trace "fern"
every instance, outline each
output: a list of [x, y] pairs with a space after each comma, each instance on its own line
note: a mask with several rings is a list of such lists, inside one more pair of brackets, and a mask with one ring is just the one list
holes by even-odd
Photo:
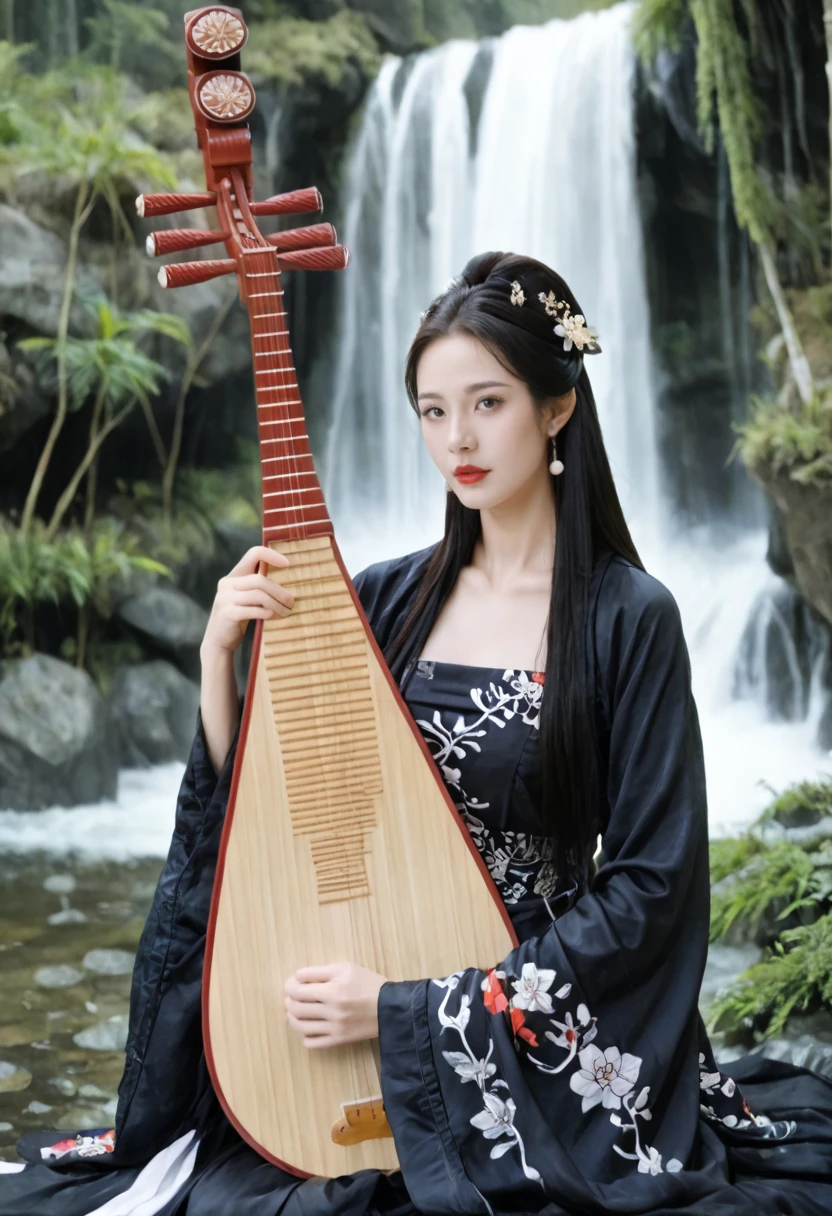
[[742, 973], [734, 984], [717, 996], [708, 1009], [707, 1026], [709, 1032], [751, 1026], [757, 1039], [774, 1036], [783, 1030], [790, 1013], [832, 1003], [832, 911], [813, 924], [784, 931], [767, 959]]

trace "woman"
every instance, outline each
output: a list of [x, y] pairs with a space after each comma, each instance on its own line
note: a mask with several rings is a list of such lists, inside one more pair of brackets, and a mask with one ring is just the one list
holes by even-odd
[[412, 1213], [819, 1213], [832, 1211], [832, 1083], [806, 1070], [753, 1057], [718, 1070], [696, 1005], [707, 951], [709, 896], [707, 810], [700, 734], [679, 610], [668, 589], [644, 571], [626, 527], [605, 452], [583, 356], [600, 349], [567, 285], [549, 268], [529, 258], [492, 252], [475, 258], [425, 313], [407, 360], [406, 383], [429, 453], [450, 484], [444, 539], [422, 551], [367, 567], [354, 581], [371, 628], [512, 917], [521, 944], [492, 968], [397, 983], [336, 958], [328, 968], [302, 969], [285, 984], [286, 1017], [310, 1050], [379, 1035], [384, 1099], [402, 1171], [300, 1181], [260, 1159], [226, 1122], [207, 1078], [200, 1031], [199, 995], [207, 913], [241, 714], [231, 657], [247, 620], [289, 613], [292, 596], [255, 570], [260, 560], [284, 566], [287, 559], [256, 546], [220, 584], [202, 648], [203, 682], [196, 737], [180, 794], [174, 838], [138, 952], [115, 1138], [93, 1133], [65, 1154], [50, 1134], [25, 1137], [20, 1151], [30, 1165], [0, 1182], [0, 1216], [179, 1214]]

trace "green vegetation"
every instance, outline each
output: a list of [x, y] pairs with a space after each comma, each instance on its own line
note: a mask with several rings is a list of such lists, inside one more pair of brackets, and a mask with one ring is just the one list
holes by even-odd
[[832, 815], [832, 780], [794, 784], [773, 800], [757, 823], [739, 837], [714, 841], [711, 846], [711, 876], [714, 887], [711, 905], [711, 941], [720, 941], [739, 926], [746, 937], [758, 937], [765, 923], [766, 957], [718, 995], [708, 1011], [708, 1029], [752, 1034], [758, 1040], [780, 1033], [792, 1011], [812, 1011], [832, 1004], [832, 839], [805, 847], [787, 838], [777, 839], [777, 827], [809, 827]]

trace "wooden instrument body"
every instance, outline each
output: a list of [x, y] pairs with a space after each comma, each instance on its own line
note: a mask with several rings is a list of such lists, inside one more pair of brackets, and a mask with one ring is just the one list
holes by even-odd
[[263, 541], [289, 557], [289, 567], [259, 571], [293, 591], [295, 602], [289, 617], [258, 621], [211, 910], [203, 982], [203, 1031], [209, 1070], [223, 1108], [240, 1133], [265, 1158], [299, 1175], [340, 1175], [368, 1167], [393, 1170], [398, 1162], [381, 1100], [377, 1040], [323, 1051], [306, 1048], [285, 1020], [283, 982], [300, 967], [350, 960], [395, 980], [440, 978], [469, 966], [492, 967], [517, 943], [508, 915], [381, 654], [340, 556], [313, 460], [293, 361], [281, 275], [283, 271], [345, 269], [350, 256], [328, 223], [262, 235], [256, 218], [321, 210], [321, 195], [314, 186], [254, 202], [248, 116], [255, 105], [254, 88], [239, 64], [247, 33], [241, 10], [219, 3], [184, 14], [188, 83], [206, 176], [206, 193], [141, 195], [136, 204], [142, 217], [215, 207], [215, 228], [168, 229], [147, 240], [152, 257], [223, 243], [226, 258], [171, 263], [160, 269], [160, 283], [175, 289], [233, 272], [249, 314], [263, 486]]
[[342, 1104], [381, 1097], [376, 1041], [320, 1051], [303, 1047], [284, 1015], [282, 983], [300, 966], [350, 960], [395, 980], [442, 977], [468, 966], [493, 967], [516, 943], [508, 915], [375, 643], [332, 537], [280, 544], [291, 564], [273, 575], [296, 596], [291, 615], [258, 627], [215, 888], [203, 986], [206, 1050], [214, 1086], [229, 1117], [263, 1156], [293, 1172], [333, 1176], [369, 1167], [392, 1170], [398, 1164], [392, 1139], [370, 1139], [347, 1147], [332, 1142], [330, 1132]]

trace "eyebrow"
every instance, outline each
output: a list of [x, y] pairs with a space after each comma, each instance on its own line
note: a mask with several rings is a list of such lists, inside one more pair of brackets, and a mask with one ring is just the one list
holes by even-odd
[[[466, 386], [464, 392], [469, 394], [486, 388], [499, 387], [512, 387], [505, 382], [489, 381], [485, 381]], [[441, 394], [433, 392], [425, 392], [418, 395], [418, 400], [421, 400], [430, 398], [443, 399]]]

